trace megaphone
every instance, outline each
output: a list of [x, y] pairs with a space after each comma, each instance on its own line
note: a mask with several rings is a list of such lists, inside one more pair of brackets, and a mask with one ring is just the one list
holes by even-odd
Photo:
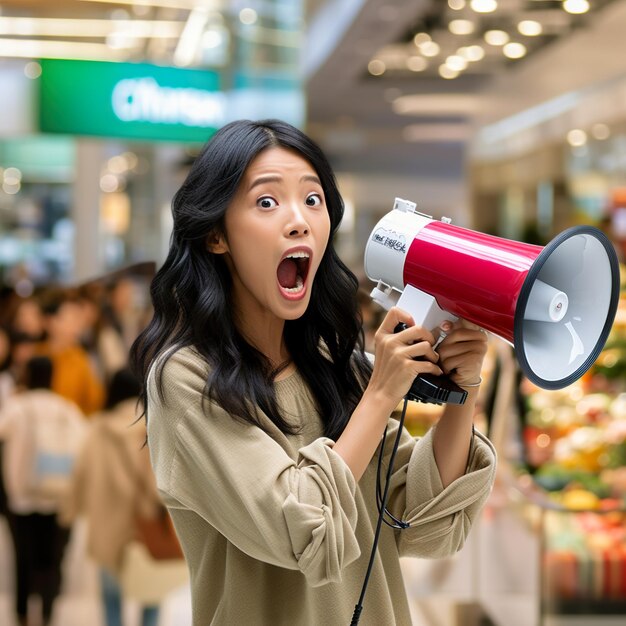
[[[530, 381], [542, 388], [552, 390], [563, 388], [579, 379], [593, 364], [604, 346], [615, 317], [619, 295], [619, 267], [616, 253], [609, 239], [599, 229], [589, 226], [576, 226], [562, 232], [545, 247], [523, 243], [485, 234], [450, 224], [448, 217], [438, 220], [417, 211], [415, 203], [396, 197], [393, 209], [376, 224], [366, 245], [364, 266], [367, 276], [378, 284], [372, 291], [372, 298], [387, 309], [396, 305], [410, 313], [417, 323], [431, 330], [447, 319], [463, 318], [496, 335], [512, 345], [523, 372]], [[419, 397], [415, 399], [440, 403], [450, 401], [446, 389], [435, 392], [432, 399]]]

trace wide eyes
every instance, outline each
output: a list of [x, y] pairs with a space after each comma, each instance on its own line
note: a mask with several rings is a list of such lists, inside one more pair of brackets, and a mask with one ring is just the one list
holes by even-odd
[[268, 196], [263, 197], [259, 198], [257, 202], [259, 207], [265, 209], [270, 209], [274, 208], [279, 205], [278, 204], [274, 199]]
[[322, 200], [319, 194], [312, 194], [307, 197], [305, 201], [307, 205], [312, 207], [316, 206], [320, 206], [322, 204]]
[[[264, 196], [257, 199], [257, 204], [261, 209], [269, 210], [277, 207], [278, 203], [275, 199], [269, 196]], [[305, 204], [310, 207], [316, 207], [322, 205], [322, 199], [320, 194], [314, 193], [306, 197]]]

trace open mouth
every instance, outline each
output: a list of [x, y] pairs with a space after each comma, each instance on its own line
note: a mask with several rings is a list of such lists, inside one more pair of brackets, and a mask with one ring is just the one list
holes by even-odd
[[303, 291], [309, 269], [310, 257], [308, 251], [295, 251], [288, 254], [280, 263], [278, 267], [277, 274], [278, 281], [281, 287], [286, 293], [296, 295]]

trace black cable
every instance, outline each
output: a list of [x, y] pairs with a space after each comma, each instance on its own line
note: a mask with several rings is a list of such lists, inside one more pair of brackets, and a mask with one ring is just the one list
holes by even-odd
[[[381, 443], [381, 452], [378, 459], [376, 481], [376, 491], [377, 507], [380, 514], [381, 510], [394, 522], [389, 522], [386, 518], [382, 521], [388, 526], [397, 530], [402, 530], [410, 527], [410, 523], [397, 519], [387, 508], [382, 506], [382, 494], [380, 481], [382, 465], [382, 461], [384, 454], [384, 450], [386, 441], [387, 429], [385, 429]], [[406, 412], [406, 408], [407, 404], [406, 399], [400, 419], [398, 432], [400, 435]], [[386, 482], [390, 481], [393, 466], [390, 462], [386, 477]], [[397, 435], [395, 444], [391, 459], [395, 456], [395, 451], [399, 442], [399, 436]]]
[[[386, 509], [386, 505], [390, 483], [390, 479], [397, 450], [401, 436], [405, 415], [409, 399], [405, 398], [402, 413], [399, 422], [398, 431], [391, 454], [385, 483], [380, 503], [378, 507], [379, 514], [368, 566], [359, 599], [354, 610], [350, 626], [357, 626], [363, 607], [363, 602], [374, 562], [378, 543]], [[383, 455], [384, 451], [384, 445], [386, 433], [386, 428], [381, 444], [379, 460], [379, 470], [380, 468], [380, 459]], [[379, 488], [379, 475], [377, 472], [377, 493]]]

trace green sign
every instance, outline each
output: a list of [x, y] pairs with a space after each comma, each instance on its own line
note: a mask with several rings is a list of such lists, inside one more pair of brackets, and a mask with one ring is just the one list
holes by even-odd
[[220, 91], [219, 74], [211, 71], [172, 68], [153, 65], [43, 59], [41, 63], [42, 73], [39, 79], [39, 122], [41, 132], [128, 138], [139, 140], [167, 140], [185, 142], [205, 142], [225, 121], [228, 101], [226, 95]]

